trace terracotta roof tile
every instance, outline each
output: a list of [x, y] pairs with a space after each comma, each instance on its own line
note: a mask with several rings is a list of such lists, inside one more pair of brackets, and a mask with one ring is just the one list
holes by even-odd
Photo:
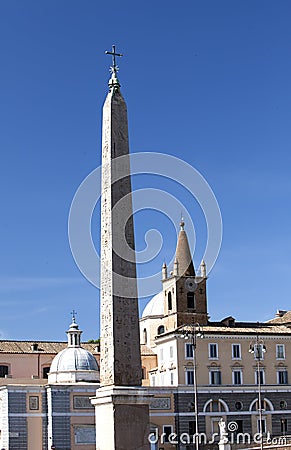
[[274, 318], [268, 321], [267, 323], [282, 324], [284, 324], [291, 323], [291, 311], [287, 311], [280, 316]]
[[[67, 343], [65, 342], [36, 341], [18, 341], [4, 340], [0, 340], [0, 353], [19, 353], [17, 354], [26, 353], [38, 353], [56, 354], [67, 347]], [[91, 343], [81, 343], [82, 347], [94, 354], [100, 353], [96, 351], [97, 344]], [[38, 344], [37, 350], [33, 350], [33, 344]]]

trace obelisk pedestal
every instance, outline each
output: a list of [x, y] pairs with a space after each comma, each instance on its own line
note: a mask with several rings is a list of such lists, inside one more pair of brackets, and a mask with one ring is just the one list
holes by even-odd
[[149, 450], [149, 436], [150, 432], [149, 425], [149, 397], [144, 388], [131, 388], [123, 387], [109, 386], [98, 389], [95, 398], [90, 401], [95, 406], [96, 428], [96, 450]]
[[141, 387], [142, 377], [140, 348], [138, 302], [133, 222], [127, 116], [127, 110], [125, 102], [120, 92], [120, 86], [117, 76], [117, 68], [115, 61], [115, 47], [112, 49], [113, 60], [112, 75], [108, 85], [110, 89], [103, 108], [102, 149], [102, 182], [101, 215], [101, 341], [100, 376], [101, 386], [92, 402], [95, 407], [96, 421], [96, 450], [149, 450], [149, 406], [150, 396], [146, 394], [147, 390]]

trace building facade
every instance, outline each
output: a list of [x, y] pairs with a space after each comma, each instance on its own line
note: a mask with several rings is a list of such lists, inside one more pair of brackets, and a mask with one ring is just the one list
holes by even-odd
[[[269, 435], [274, 439], [291, 434], [291, 396], [289, 380], [289, 373], [291, 369], [291, 311], [279, 311], [274, 319], [264, 323], [254, 323], [237, 322], [231, 315], [220, 322], [210, 322], [207, 309], [207, 280], [205, 263], [202, 262], [197, 276], [191, 258], [186, 233], [182, 222], [176, 250], [176, 256], [173, 269], [169, 277], [167, 266], [163, 264], [162, 273], [163, 290], [154, 297], [145, 307], [140, 323], [140, 341], [149, 346], [157, 355], [157, 366], [149, 371], [149, 386], [162, 387], [168, 386], [173, 396], [175, 425], [164, 424], [164, 428], [159, 427], [160, 437], [165, 429], [180, 436], [187, 434], [192, 437], [198, 427], [198, 434], [203, 434], [203, 441], [209, 443], [214, 438], [217, 442], [219, 429], [219, 421], [222, 417], [227, 424], [232, 423], [235, 430], [229, 436], [236, 442], [238, 433], [249, 435], [251, 440], [262, 430], [266, 439]], [[184, 449], [196, 447], [178, 442], [178, 448]]]

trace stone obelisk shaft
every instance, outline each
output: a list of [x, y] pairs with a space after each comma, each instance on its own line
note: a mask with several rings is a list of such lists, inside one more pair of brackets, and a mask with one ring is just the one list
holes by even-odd
[[[90, 400], [95, 407], [96, 429], [96, 450], [149, 450], [149, 407], [150, 397], [141, 385], [141, 365], [136, 271], [130, 170], [128, 136], [127, 111], [125, 102], [120, 92], [116, 66], [113, 62], [111, 79], [109, 83], [110, 89], [103, 108], [102, 167], [101, 233], [101, 351], [100, 370], [101, 386], [96, 392], [96, 397]], [[115, 46], [112, 52], [115, 58]]]
[[118, 81], [113, 72], [111, 80], [110, 91], [107, 96], [103, 109], [102, 162], [101, 236], [101, 347], [100, 374], [102, 386], [141, 386], [141, 363], [139, 333], [139, 323], [135, 258], [134, 245], [134, 236], [129, 155], [127, 112], [126, 104], [120, 92]]

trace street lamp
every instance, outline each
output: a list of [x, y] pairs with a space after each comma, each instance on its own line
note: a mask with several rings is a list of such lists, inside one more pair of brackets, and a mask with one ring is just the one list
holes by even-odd
[[193, 376], [194, 398], [194, 405], [195, 427], [195, 442], [196, 450], [199, 450], [198, 421], [198, 394], [197, 385], [196, 362], [196, 354], [197, 338], [203, 338], [203, 330], [199, 323], [194, 323], [184, 327], [181, 334], [181, 338], [186, 340], [190, 340], [192, 350], [193, 364]]
[[258, 402], [259, 422], [260, 428], [261, 440], [260, 444], [261, 450], [263, 450], [263, 439], [262, 414], [261, 391], [261, 382], [260, 369], [261, 365], [260, 364], [263, 359], [263, 356], [266, 351], [266, 346], [264, 345], [264, 341], [257, 335], [255, 340], [254, 342], [250, 344], [249, 352], [255, 355], [254, 356], [254, 357], [257, 362], [257, 372], [258, 394]]

